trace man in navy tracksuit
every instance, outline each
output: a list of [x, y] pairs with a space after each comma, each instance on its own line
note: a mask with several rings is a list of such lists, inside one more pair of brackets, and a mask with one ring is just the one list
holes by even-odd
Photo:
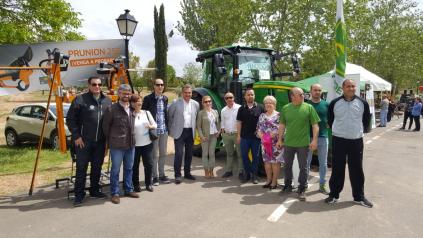
[[347, 79], [342, 83], [343, 95], [331, 101], [328, 112], [328, 123], [332, 130], [332, 172], [329, 183], [330, 189], [329, 197], [325, 199], [325, 203], [333, 203], [337, 202], [344, 185], [345, 175], [345, 165], [348, 160], [348, 165], [353, 196], [355, 202], [363, 206], [371, 208], [374, 205], [364, 197], [364, 181], [365, 181], [363, 169], [363, 138], [364, 132], [368, 132], [370, 127], [370, 111], [368, 103], [363, 99], [355, 95], [356, 87], [354, 80]]

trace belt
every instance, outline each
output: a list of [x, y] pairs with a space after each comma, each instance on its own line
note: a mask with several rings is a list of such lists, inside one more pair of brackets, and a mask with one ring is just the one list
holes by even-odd
[[226, 132], [225, 130], [224, 134], [233, 135], [238, 133], [236, 131], [232, 132]]

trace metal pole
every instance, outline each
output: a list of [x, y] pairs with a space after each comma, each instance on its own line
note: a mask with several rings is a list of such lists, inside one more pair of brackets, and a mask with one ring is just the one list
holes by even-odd
[[128, 72], [129, 66], [129, 51], [128, 47], [129, 43], [129, 39], [127, 37], [123, 40], [125, 40], [125, 55], [126, 59], [125, 60], [125, 67], [128, 80], [130, 87], [131, 85], [132, 93], [134, 93], [134, 88], [131, 80], [129, 70]]

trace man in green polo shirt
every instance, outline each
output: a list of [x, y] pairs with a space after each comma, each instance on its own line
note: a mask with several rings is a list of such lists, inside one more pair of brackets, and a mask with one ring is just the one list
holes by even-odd
[[[293, 179], [292, 165], [296, 153], [297, 155], [300, 172], [298, 180], [299, 184], [298, 191], [298, 197], [300, 201], [305, 201], [305, 191], [307, 183], [307, 155], [309, 150], [314, 151], [317, 147], [317, 142], [319, 129], [318, 124], [320, 120], [318, 115], [314, 108], [310, 104], [304, 103], [304, 93], [302, 89], [295, 87], [291, 89], [291, 102], [283, 107], [280, 118], [278, 147], [284, 146], [285, 172], [285, 183], [282, 192], [292, 192], [292, 177]], [[312, 126], [312, 140], [310, 144], [310, 126]], [[283, 138], [285, 132], [285, 138]]]

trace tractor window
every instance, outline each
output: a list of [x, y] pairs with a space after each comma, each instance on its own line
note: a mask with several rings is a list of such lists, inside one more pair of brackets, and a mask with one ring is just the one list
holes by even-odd
[[233, 72], [233, 60], [232, 56], [228, 55], [224, 55], [224, 59], [225, 65], [227, 72], [225, 75], [220, 75], [216, 68], [215, 73], [215, 77], [217, 84], [217, 90], [219, 95], [223, 98], [225, 93], [229, 91], [230, 85], [231, 80], [232, 82], [233, 76], [232, 78]]
[[204, 60], [202, 68], [203, 68], [202, 82], [202, 86], [205, 87], [210, 88], [212, 84], [212, 70], [213, 72], [212, 65], [212, 59], [210, 58]]
[[260, 52], [254, 51], [256, 52], [245, 52], [245, 54], [239, 54], [239, 68], [242, 72], [238, 78], [242, 81], [243, 87], [261, 80], [271, 80], [271, 60], [269, 54], [266, 52]]

